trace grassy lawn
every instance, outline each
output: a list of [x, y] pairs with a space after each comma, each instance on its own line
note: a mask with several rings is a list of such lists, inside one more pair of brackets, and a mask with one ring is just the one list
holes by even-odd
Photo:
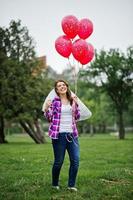
[[92, 137], [82, 136], [80, 138], [80, 166], [77, 181], [77, 188], [79, 189], [77, 193], [72, 193], [66, 190], [69, 164], [68, 155], [66, 155], [65, 161], [61, 172], [60, 179], [61, 191], [53, 191], [51, 188], [51, 170], [53, 159], [53, 155], [50, 138], [47, 139], [47, 144], [37, 145], [26, 135], [13, 135], [7, 137], [9, 144], [0, 145], [0, 200], [69, 200], [67, 199], [74, 200], [133, 200], [133, 134], [131, 135], [127, 135], [125, 140], [123, 141], [118, 140], [115, 136], [105, 135], [96, 135]]

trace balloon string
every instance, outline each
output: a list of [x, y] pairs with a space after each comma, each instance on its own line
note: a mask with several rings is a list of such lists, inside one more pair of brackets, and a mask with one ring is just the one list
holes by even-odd
[[76, 66], [74, 58], [73, 57], [73, 61], [74, 73], [74, 82], [75, 90], [75, 94], [77, 94], [77, 79]]
[[73, 72], [74, 82], [74, 86], [75, 94], [77, 94], [77, 83], [78, 79], [77, 81], [78, 77], [78, 71], [76, 74], [76, 66], [74, 61], [74, 57], [73, 60], [73, 66], [71, 63], [69, 57], [68, 60], [70, 66], [73, 70], [74, 74]]
[[[68, 57], [68, 61], [73, 73], [74, 84], [74, 88], [75, 88], [75, 67], [73, 63], [73, 66], [71, 63], [69, 58]], [[72, 62], [74, 63], [74, 61]], [[74, 89], [74, 90], [75, 90], [76, 89]]]
[[76, 70], [76, 66], [74, 66], [74, 70], [75, 78], [74, 76], [75, 80], [75, 94], [77, 94], [77, 77]]
[[71, 63], [69, 58], [68, 57], [68, 62], [70, 66], [71, 67], [72, 67]]

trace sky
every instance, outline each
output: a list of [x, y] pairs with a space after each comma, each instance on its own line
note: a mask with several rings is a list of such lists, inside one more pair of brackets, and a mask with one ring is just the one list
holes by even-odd
[[59, 36], [64, 35], [64, 33], [61, 26], [61, 22], [64, 17], [68, 15], [74, 15], [80, 20], [84, 18], [88, 18], [93, 22], [94, 30], [92, 34], [86, 41], [92, 44], [95, 49], [99, 50], [103, 48], [107, 50], [111, 48], [119, 48], [121, 51], [126, 52], [126, 50], [129, 45], [133, 45], [133, 2], [132, 0], [47, 0], [0, 0], [0, 27], [8, 27], [11, 20], [16, 20], [20, 19], [23, 26], [27, 26], [29, 33], [34, 39], [36, 43], [36, 48], [35, 48], [38, 57], [41, 56], [46, 55], [47, 59], [47, 64], [53, 68], [57, 73], [61, 73], [68, 65], [68, 60], [57, 53], [55, 49], [55, 41]]

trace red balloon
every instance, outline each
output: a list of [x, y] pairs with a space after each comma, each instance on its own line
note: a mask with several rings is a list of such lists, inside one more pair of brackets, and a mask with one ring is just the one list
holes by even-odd
[[80, 38], [85, 39], [87, 38], [92, 34], [93, 30], [93, 23], [88, 19], [85, 18], [83, 19], [79, 22], [79, 25], [78, 34]]
[[84, 65], [88, 63], [92, 60], [94, 56], [94, 51], [95, 53], [94, 48], [91, 44], [88, 44], [88, 50], [89, 51], [85, 52], [84, 57], [83, 56], [81, 60], [80, 58], [80, 62], [83, 66]]
[[88, 51], [88, 44], [85, 40], [81, 39], [79, 39], [75, 41], [72, 45], [72, 53], [75, 59], [79, 61], [83, 59], [84, 57], [84, 55], [86, 55]]
[[62, 28], [64, 32], [68, 37], [72, 39], [77, 35], [78, 31], [79, 23], [78, 19], [74, 16], [73, 15], [69, 15], [67, 16], [62, 19], [62, 24], [61, 22]]
[[72, 43], [70, 39], [65, 35], [58, 37], [55, 42], [55, 48], [58, 53], [62, 56], [65, 57], [69, 57], [71, 53], [72, 49]]

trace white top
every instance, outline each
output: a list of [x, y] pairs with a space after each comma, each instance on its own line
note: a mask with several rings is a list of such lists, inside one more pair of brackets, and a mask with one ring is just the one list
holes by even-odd
[[62, 103], [61, 112], [60, 127], [59, 132], [72, 132], [72, 108], [70, 104], [65, 105], [63, 104]]

